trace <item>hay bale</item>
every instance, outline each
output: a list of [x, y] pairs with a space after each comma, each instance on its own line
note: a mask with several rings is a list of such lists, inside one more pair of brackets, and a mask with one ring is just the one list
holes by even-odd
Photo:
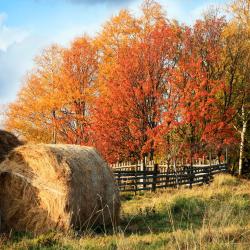
[[18, 140], [18, 138], [13, 134], [9, 132], [2, 130], [0, 130], [0, 162], [2, 162], [11, 150], [20, 145], [22, 145], [22, 142]]
[[71, 145], [47, 145], [43, 144], [33, 145], [26, 144], [13, 150], [6, 159], [0, 165], [0, 210], [2, 215], [4, 230], [29, 231], [29, 232], [40, 233], [46, 232], [52, 229], [67, 230], [72, 228], [79, 230], [89, 229], [96, 225], [106, 225], [111, 224], [115, 225], [119, 219], [120, 204], [118, 191], [115, 184], [112, 172], [94, 148]]

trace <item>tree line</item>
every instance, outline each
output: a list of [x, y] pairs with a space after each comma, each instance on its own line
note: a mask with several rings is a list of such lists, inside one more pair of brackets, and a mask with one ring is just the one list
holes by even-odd
[[239, 173], [241, 175], [243, 160], [249, 149], [250, 85], [250, 0], [234, 1], [227, 5], [227, 18], [215, 9], [210, 9], [192, 25], [183, 24], [168, 18], [159, 4], [152, 0], [145, 0], [141, 6], [141, 16], [135, 16], [125, 9], [105, 23], [100, 33], [93, 37], [85, 36], [74, 39], [69, 47], [65, 48], [54, 44], [45, 49], [35, 58], [33, 69], [28, 72], [15, 102], [10, 104], [6, 113], [5, 127], [30, 141], [50, 143], [68, 143], [95, 146], [110, 163], [127, 160], [136, 160], [146, 156], [151, 159], [175, 159], [182, 156], [192, 161], [210, 152], [221, 157], [226, 148], [233, 159], [239, 159]]

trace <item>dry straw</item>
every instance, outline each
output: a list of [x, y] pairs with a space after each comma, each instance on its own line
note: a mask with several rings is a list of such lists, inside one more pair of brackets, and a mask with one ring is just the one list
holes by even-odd
[[30, 231], [36, 233], [42, 233], [52, 229], [67, 230], [72, 229], [82, 230], [98, 224], [108, 225], [109, 224], [116, 225], [119, 219], [120, 204], [118, 191], [115, 185], [114, 179], [111, 171], [107, 165], [94, 148], [71, 145], [51, 145], [39, 144], [37, 145], [27, 144], [15, 148], [0, 165], [0, 209], [2, 221], [1, 226], [2, 230]]

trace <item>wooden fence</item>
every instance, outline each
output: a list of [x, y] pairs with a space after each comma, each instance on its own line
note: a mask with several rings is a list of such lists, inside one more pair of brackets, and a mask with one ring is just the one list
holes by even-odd
[[135, 192], [145, 190], [150, 190], [154, 191], [159, 188], [176, 187], [183, 185], [187, 186], [191, 188], [194, 185], [208, 183], [212, 181], [213, 177], [216, 173], [225, 172], [227, 171], [227, 163], [219, 163], [217, 164], [210, 165], [178, 166], [172, 166], [153, 164], [142, 167], [142, 166], [133, 165], [121, 166], [113, 167], [113, 171], [115, 178], [117, 184], [121, 192]]

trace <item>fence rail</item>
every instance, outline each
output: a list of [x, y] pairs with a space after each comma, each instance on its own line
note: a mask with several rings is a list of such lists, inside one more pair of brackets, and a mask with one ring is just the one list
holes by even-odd
[[159, 188], [176, 187], [183, 185], [187, 186], [192, 188], [193, 185], [202, 184], [211, 182], [215, 174], [227, 171], [227, 163], [220, 163], [222, 164], [205, 165], [185, 166], [177, 167], [171, 167], [164, 165], [160, 165], [156, 164], [142, 168], [139, 166], [125, 166], [114, 168], [113, 169], [114, 176], [118, 187], [121, 192], [134, 192], [146, 190], [150, 190], [154, 191]]

